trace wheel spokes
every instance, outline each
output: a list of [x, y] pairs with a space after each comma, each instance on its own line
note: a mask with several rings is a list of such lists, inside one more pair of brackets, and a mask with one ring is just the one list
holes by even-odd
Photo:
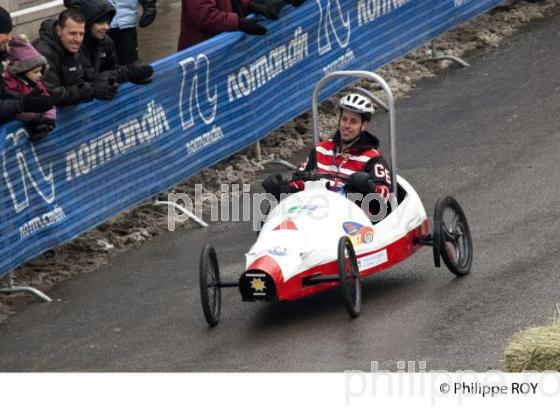
[[353, 255], [352, 250], [347, 247], [345, 249], [345, 258], [344, 262], [345, 268], [345, 274], [348, 285], [348, 290], [350, 297], [351, 302], [355, 305], [357, 300], [357, 288], [356, 290], [357, 280], [358, 280], [356, 270], [353, 261]]
[[218, 292], [219, 292], [218, 286], [218, 282], [217, 278], [216, 269], [213, 263], [211, 263], [210, 266], [208, 278], [207, 285], [209, 289], [209, 293], [213, 314], [217, 311], [219, 300]]
[[449, 242], [445, 242], [444, 247], [445, 245], [445, 250], [449, 258], [453, 260], [456, 260], [457, 254], [457, 249], [453, 244]]
[[457, 226], [460, 220], [460, 218], [458, 214], [454, 212], [453, 214], [453, 218], [451, 223], [450, 232], [452, 234], [456, 232]]
[[464, 228], [460, 216], [455, 211], [449, 228], [442, 220], [442, 228], [445, 250], [450, 259], [460, 266], [464, 265], [468, 256], [467, 245], [465, 238]]
[[441, 221], [444, 238], [449, 241], [456, 245], [458, 238], [457, 228], [460, 221], [460, 217], [457, 213], [453, 212], [453, 217], [451, 218], [451, 222], [449, 228], [444, 220]]
[[433, 243], [434, 264], [439, 267], [440, 256], [451, 272], [459, 276], [469, 273], [472, 262], [472, 242], [469, 227], [463, 210], [453, 197], [439, 197], [434, 210]]
[[461, 223], [459, 223], [457, 227], [458, 244], [458, 248], [460, 252], [461, 256], [461, 258], [457, 260], [462, 267], [467, 261], [468, 257], [468, 246], [467, 242], [465, 238], [464, 229]]
[[454, 244], [456, 243], [457, 239], [453, 233], [448, 231], [447, 226], [446, 228], [445, 224], [441, 224], [443, 225], [443, 232], [444, 240], [450, 242]]

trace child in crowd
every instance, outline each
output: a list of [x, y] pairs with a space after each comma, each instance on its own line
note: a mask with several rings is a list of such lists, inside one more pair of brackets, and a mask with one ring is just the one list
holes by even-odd
[[[4, 83], [6, 91], [11, 91], [26, 95], [31, 95], [36, 96], [43, 95], [48, 96], [50, 95], [42, 80], [48, 67], [46, 58], [40, 54], [29, 42], [25, 36], [19, 37], [14, 36], [12, 40], [9, 42], [10, 58], [7, 70], [4, 71]], [[55, 127], [56, 113], [56, 108], [53, 108], [43, 113], [35, 113], [25, 112], [21, 113], [16, 116], [19, 120], [25, 121], [32, 141], [35, 141], [45, 136]]]

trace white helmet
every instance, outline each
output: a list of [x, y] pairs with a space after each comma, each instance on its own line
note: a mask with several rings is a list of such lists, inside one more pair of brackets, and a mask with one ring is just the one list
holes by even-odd
[[362, 118], [369, 121], [372, 115], [375, 111], [373, 105], [371, 101], [368, 97], [355, 93], [350, 93], [341, 98], [339, 102], [339, 107], [343, 110], [354, 112], [361, 114]]

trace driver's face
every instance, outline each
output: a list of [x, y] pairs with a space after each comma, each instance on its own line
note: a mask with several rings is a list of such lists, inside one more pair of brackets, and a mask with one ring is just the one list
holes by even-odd
[[342, 143], [349, 143], [358, 137], [361, 132], [366, 130], [370, 121], [362, 121], [362, 118], [360, 114], [349, 111], [343, 111], [340, 120], [339, 127]]

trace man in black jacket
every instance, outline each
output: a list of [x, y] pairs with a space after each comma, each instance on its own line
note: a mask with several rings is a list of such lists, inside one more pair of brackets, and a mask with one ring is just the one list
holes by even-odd
[[9, 57], [7, 46], [12, 37], [11, 33], [12, 29], [12, 20], [9, 12], [0, 6], [0, 123], [8, 122], [15, 119], [16, 114], [23, 112], [33, 112], [40, 113], [45, 112], [52, 108], [54, 104], [53, 98], [48, 96], [36, 96], [19, 94], [6, 91], [4, 87], [3, 76], [3, 66], [2, 62]]
[[85, 32], [85, 18], [76, 8], [70, 8], [62, 12], [56, 20], [52, 19], [44, 21], [41, 25], [39, 33], [40, 38], [34, 44], [35, 48], [48, 59], [49, 69], [44, 78], [44, 82], [51, 94], [57, 98], [57, 105], [70, 105], [90, 101], [94, 98], [108, 100], [114, 98], [118, 88], [117, 82], [111, 78], [89, 78], [82, 65], [79, 50], [82, 45]]
[[153, 71], [152, 67], [148, 65], [141, 65], [121, 66], [117, 65], [117, 60], [115, 46], [112, 39], [107, 35], [110, 23], [115, 15], [116, 11], [112, 4], [107, 0], [64, 0], [65, 7], [77, 7], [86, 19], [84, 42], [80, 49], [80, 60], [85, 72], [86, 77], [93, 79], [103, 78], [108, 79], [113, 79], [118, 82], [130, 81], [136, 84], [144, 84], [150, 82]]

